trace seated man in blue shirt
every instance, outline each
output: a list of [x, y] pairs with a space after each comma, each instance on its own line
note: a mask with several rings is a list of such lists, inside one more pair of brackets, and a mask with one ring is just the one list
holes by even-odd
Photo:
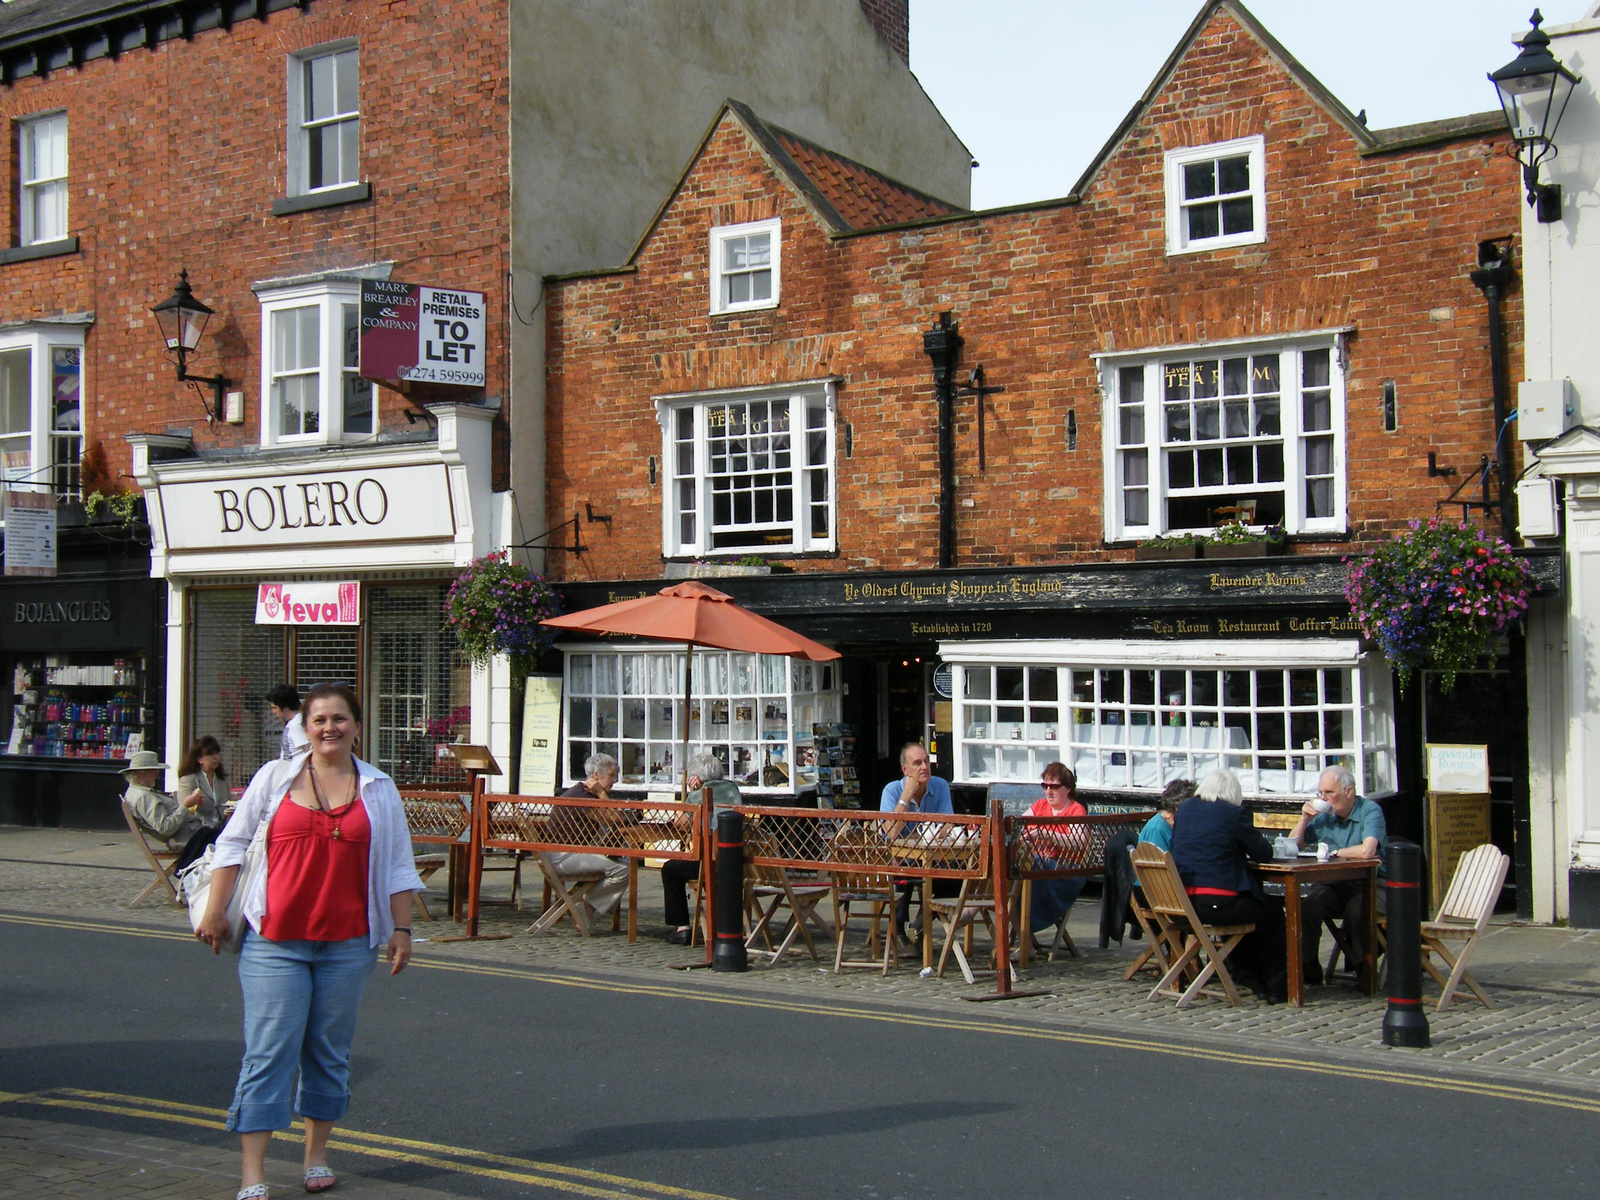
[[[1387, 843], [1385, 814], [1375, 802], [1356, 795], [1354, 776], [1344, 767], [1330, 767], [1319, 776], [1318, 797], [1327, 804], [1326, 812], [1314, 801], [1308, 801], [1290, 835], [1301, 848], [1313, 848], [1322, 842], [1331, 846], [1330, 859], [1360, 859], [1377, 857], [1380, 881], [1385, 873], [1383, 859]], [[1318, 944], [1325, 919], [1343, 920], [1349, 937], [1353, 956], [1359, 961], [1364, 957], [1364, 924], [1360, 918], [1365, 885], [1360, 880], [1302, 885], [1302, 953], [1304, 977], [1309, 984], [1322, 981]], [[1384, 891], [1378, 888], [1378, 905], [1381, 913]]]
[[[949, 785], [943, 778], [933, 775], [930, 756], [921, 742], [910, 742], [903, 747], [899, 758], [903, 777], [884, 786], [879, 807], [882, 812], [953, 814], [953, 804]], [[907, 836], [915, 830], [916, 821], [886, 821], [881, 824], [884, 836], [891, 838]], [[909, 922], [909, 911], [912, 886], [902, 888], [896, 919], [898, 929], [905, 930]], [[938, 885], [947, 881], [936, 881], [936, 894], [941, 894]]]

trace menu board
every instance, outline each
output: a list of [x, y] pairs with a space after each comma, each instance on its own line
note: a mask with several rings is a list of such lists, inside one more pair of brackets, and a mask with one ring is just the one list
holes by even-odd
[[1442, 899], [1461, 856], [1477, 846], [1490, 841], [1489, 794], [1470, 795], [1429, 791], [1426, 797], [1427, 848], [1430, 867], [1430, 908], [1437, 906]]
[[523, 721], [518, 790], [523, 795], [554, 796], [558, 790], [559, 740], [562, 678], [558, 676], [528, 676], [525, 681]]

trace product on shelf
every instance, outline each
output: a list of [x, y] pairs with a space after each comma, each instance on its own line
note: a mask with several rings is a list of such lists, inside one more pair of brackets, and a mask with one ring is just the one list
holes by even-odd
[[153, 740], [153, 708], [147, 703], [142, 658], [95, 659], [86, 655], [52, 655], [17, 659], [13, 666], [12, 723], [6, 754], [61, 758], [126, 759], [130, 739], [142, 744]]

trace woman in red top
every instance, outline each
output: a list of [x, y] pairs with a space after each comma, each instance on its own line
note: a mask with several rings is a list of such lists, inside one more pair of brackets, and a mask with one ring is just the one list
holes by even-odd
[[[1034, 868], [1038, 870], [1065, 869], [1081, 865], [1090, 843], [1089, 828], [1085, 825], [1029, 827], [1027, 835], [1034, 852]], [[1068, 912], [1085, 886], [1086, 877], [1055, 879], [1033, 880], [1029, 930], [1051, 930]], [[1053, 762], [1043, 768], [1041, 785], [1046, 793], [1030, 807], [1030, 817], [1087, 817], [1087, 808], [1076, 799], [1076, 775], [1061, 762]]]
[[227, 907], [246, 848], [261, 822], [268, 822], [265, 877], [249, 887], [242, 901], [247, 924], [240, 949], [240, 977], [244, 1000], [246, 1051], [226, 1127], [240, 1132], [243, 1155], [239, 1200], [267, 1198], [263, 1161], [274, 1130], [287, 1127], [297, 1110], [305, 1122], [304, 1188], [309, 1192], [325, 1191], [338, 1181], [326, 1164], [327, 1144], [335, 1123], [347, 1112], [351, 1044], [362, 994], [375, 964], [377, 947], [386, 944], [393, 975], [411, 959], [409, 918], [413, 893], [423, 887], [414, 867], [403, 809], [392, 779], [353, 756], [362, 710], [351, 688], [336, 683], [310, 688], [302, 708], [310, 752], [262, 767], [221, 839], [208, 911], [196, 933], [216, 949], [229, 938]]

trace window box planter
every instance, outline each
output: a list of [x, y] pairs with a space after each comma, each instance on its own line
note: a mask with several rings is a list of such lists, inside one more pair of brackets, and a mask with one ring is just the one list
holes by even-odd
[[1281, 539], [1275, 540], [1262, 539], [1258, 541], [1240, 542], [1209, 542], [1204, 545], [1204, 558], [1208, 560], [1219, 559], [1244, 559], [1284, 555], [1287, 549], [1287, 542]]
[[1201, 545], [1197, 542], [1169, 545], [1141, 544], [1134, 547], [1134, 561], [1155, 561], [1194, 560], [1201, 557]]

